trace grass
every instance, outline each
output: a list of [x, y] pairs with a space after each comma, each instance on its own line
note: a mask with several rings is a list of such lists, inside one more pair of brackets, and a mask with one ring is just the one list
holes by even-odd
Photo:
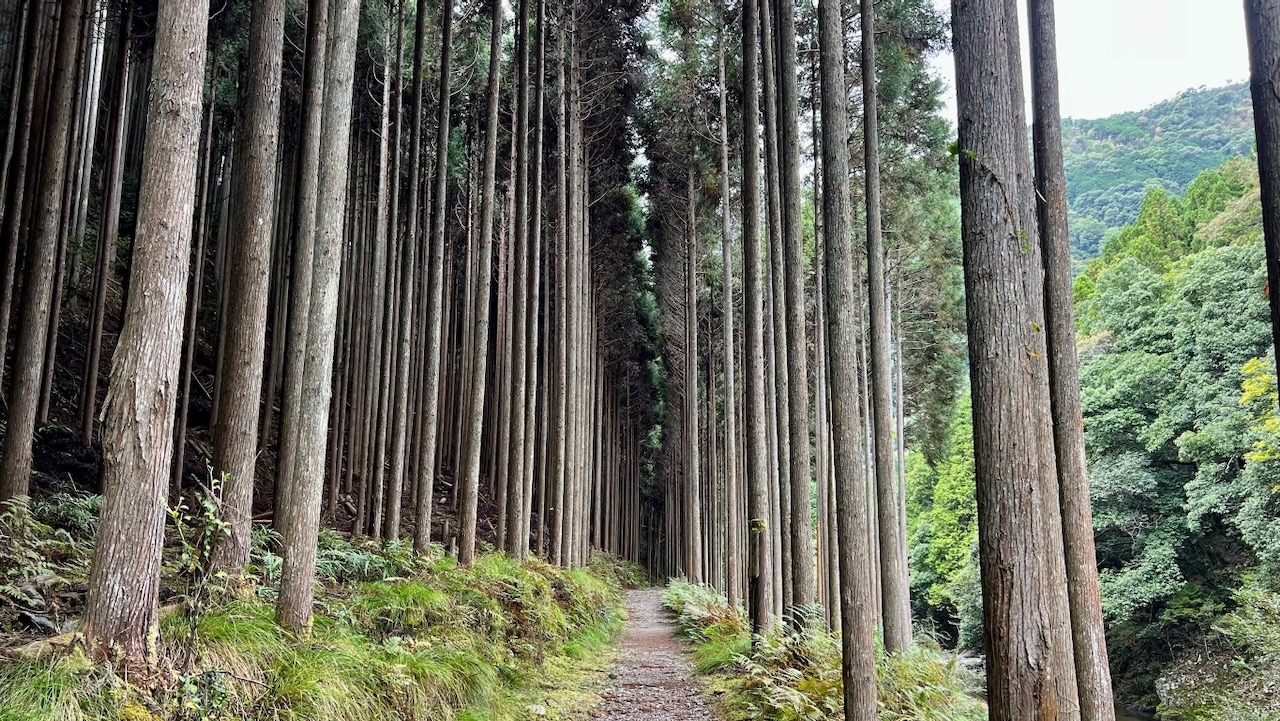
[[[0, 662], [0, 721], [210, 721], [318, 719], [329, 721], [516, 721], [536, 712], [554, 720], [585, 704], [588, 696], [570, 689], [596, 673], [622, 626], [621, 600], [623, 584], [637, 576], [633, 566], [602, 555], [584, 569], [564, 570], [537, 560], [520, 562], [501, 554], [482, 555], [470, 569], [439, 555], [416, 557], [402, 544], [351, 543], [330, 532], [322, 535], [317, 573], [317, 615], [310, 635], [296, 636], [274, 624], [275, 587], [279, 565], [269, 533], [258, 533], [248, 587], [221, 594], [194, 619], [178, 612], [162, 622], [162, 670], [146, 681], [120, 678], [110, 666], [92, 664], [76, 651], [51, 660]], [[10, 519], [10, 531], [20, 525], [23, 536], [7, 535], [41, 572], [81, 566], [67, 554], [91, 551], [92, 543], [42, 542], [56, 530], [31, 519]], [[181, 588], [177, 564], [166, 563], [165, 585]], [[29, 570], [14, 566], [0, 578], [17, 583]], [[67, 521], [84, 529], [89, 521], [77, 515]], [[45, 551], [61, 554], [57, 563], [46, 562]]]
[[[663, 595], [663, 604], [674, 613], [682, 636], [692, 644], [696, 670], [707, 677], [728, 718], [739, 721], [838, 721], [844, 718], [839, 636], [822, 629], [820, 623], [807, 624], [799, 631], [779, 626], [753, 639], [746, 616], [740, 608], [730, 607], [722, 596], [709, 587], [674, 580]], [[961, 666], [934, 647], [919, 644], [904, 654], [877, 654], [879, 717], [882, 721], [979, 721], [987, 717], [985, 705], [968, 692], [978, 684]]]

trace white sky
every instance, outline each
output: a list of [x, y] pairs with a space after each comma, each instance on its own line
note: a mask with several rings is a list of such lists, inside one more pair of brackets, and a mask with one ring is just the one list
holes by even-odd
[[[1248, 79], [1248, 57], [1241, 0], [1059, 0], [1055, 2], [1062, 111], [1064, 116], [1090, 119], [1145, 108], [1191, 87], [1219, 86]], [[933, 62], [950, 87], [947, 104], [954, 120], [954, 62], [949, 53]], [[1025, 25], [1025, 3], [1019, 3], [1023, 22], [1024, 71], [1029, 73]], [[949, 18], [950, 0], [933, 0]]]

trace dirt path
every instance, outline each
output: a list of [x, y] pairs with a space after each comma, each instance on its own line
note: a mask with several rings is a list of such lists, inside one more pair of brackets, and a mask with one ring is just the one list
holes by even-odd
[[660, 600], [662, 591], [658, 588], [631, 592], [627, 604], [629, 616], [628, 628], [619, 650], [619, 663], [610, 675], [610, 689], [601, 695], [602, 703], [593, 710], [591, 718], [609, 721], [638, 721], [654, 719], [661, 721], [709, 721], [715, 718], [710, 702], [706, 699], [694, 677], [692, 666], [674, 635], [674, 626]]

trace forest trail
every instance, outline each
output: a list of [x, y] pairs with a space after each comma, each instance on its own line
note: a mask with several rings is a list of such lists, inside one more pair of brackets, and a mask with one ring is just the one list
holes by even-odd
[[695, 679], [692, 666], [676, 638], [674, 625], [661, 603], [662, 588], [632, 591], [627, 600], [628, 627], [619, 649], [619, 663], [610, 675], [610, 689], [601, 695], [602, 703], [592, 711], [591, 718], [606, 721], [638, 721], [658, 718], [664, 721], [705, 721], [715, 717], [710, 703]]

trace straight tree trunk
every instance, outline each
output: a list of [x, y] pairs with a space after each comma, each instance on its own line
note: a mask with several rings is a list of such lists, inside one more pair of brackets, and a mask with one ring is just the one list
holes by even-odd
[[[418, 553], [426, 553], [429, 548], [435, 473], [435, 458], [439, 428], [439, 404], [434, 401], [438, 395], [441, 373], [442, 313], [449, 156], [453, 10], [452, 1], [441, 5], [441, 55], [438, 92], [436, 150], [436, 167], [432, 200], [429, 275], [430, 296], [427, 307], [426, 383], [424, 393], [428, 401], [421, 442], [425, 459], [416, 497], [416, 521], [414, 547]], [[413, 168], [417, 168], [418, 158], [412, 155]], [[414, 120], [415, 132], [420, 121]]]
[[769, 487], [771, 477], [766, 439], [764, 342], [760, 212], [759, 113], [757, 56], [759, 20], [756, 0], [744, 0], [741, 13], [742, 33], [742, 104], [743, 128], [742, 175], [745, 353], [745, 408], [747, 516], [747, 551], [748, 605], [753, 633], [758, 634], [769, 625], [772, 584], [766, 570], [770, 562], [769, 531], [766, 525], [769, 514]]
[[110, 146], [103, 185], [106, 189], [100, 225], [93, 287], [94, 291], [88, 352], [86, 358], [81, 393], [81, 441], [86, 448], [92, 446], [97, 403], [97, 392], [103, 331], [105, 323], [107, 289], [110, 285], [112, 250], [118, 234], [123, 177], [125, 131], [131, 61], [130, 54], [132, 12], [125, 12], [119, 21], [114, 76], [116, 80], [116, 96], [108, 123], [107, 136]]
[[828, 339], [827, 351], [831, 398], [831, 422], [835, 464], [840, 573], [842, 670], [845, 721], [873, 721], [878, 717], [874, 644], [875, 614], [870, 596], [871, 579], [870, 552], [864, 541], [868, 536], [868, 511], [862, 467], [861, 407], [857, 357], [859, 326], [854, 260], [849, 220], [849, 162], [847, 150], [847, 104], [842, 9], [839, 0], [818, 0], [822, 126], [823, 218], [826, 235], [824, 264]]
[[343, 216], [347, 206], [347, 173], [354, 66], [359, 19], [359, 0], [335, 0], [325, 54], [324, 101], [315, 218], [315, 241], [303, 371], [301, 382], [296, 455], [293, 468], [298, 482], [282, 509], [282, 579], [277, 610], [277, 622], [294, 631], [309, 628], [311, 622], [317, 533], [325, 469], [325, 451], [330, 408], [339, 280], [342, 260]]
[[[1037, 211], [1044, 268], [1045, 313], [1055, 456], [1058, 477], [1074, 657], [1082, 721], [1115, 721], [1115, 712], [1099, 587], [1083, 427], [1072, 293], [1073, 280], [1068, 232], [1065, 170], [1063, 165], [1054, 8], [1054, 0], [1028, 0], [1029, 13], [1034, 111], [1033, 128]], [[1280, 10], [1273, 9], [1273, 18], [1280, 21]]]
[[[425, 6], [419, 3], [415, 23], [414, 68], [410, 139], [409, 207], [402, 244], [400, 264], [400, 322], [394, 396], [389, 409], [394, 419], [391, 453], [391, 468], [385, 527], [382, 536], [391, 541], [398, 540], [402, 492], [405, 481], [409, 422], [409, 372], [413, 334], [416, 280], [415, 273], [419, 253], [421, 188], [422, 118], [423, 69], [425, 54]], [[444, 75], [446, 89], [448, 75]]]
[[3, 223], [0, 227], [0, 240], [4, 248], [4, 263], [0, 268], [0, 399], [6, 399], [6, 407], [12, 413], [6, 392], [9, 386], [5, 380], [10, 321], [14, 304], [18, 251], [20, 243], [19, 235], [23, 226], [23, 206], [30, 201], [25, 192], [28, 181], [28, 168], [32, 153], [33, 119], [36, 115], [36, 89], [44, 16], [35, 0], [29, 0], [25, 21], [23, 54], [20, 59], [23, 70], [20, 89], [15, 89], [14, 101], [20, 105], [20, 113], [14, 117], [17, 127], [11, 150], [2, 171], [7, 185], [4, 195], [0, 197], [4, 204], [0, 211], [3, 215]]
[[894, 416], [890, 399], [893, 382], [890, 366], [887, 274], [881, 229], [878, 102], [876, 71], [876, 47], [873, 0], [861, 0], [862, 58], [861, 66], [863, 91], [865, 188], [870, 329], [869, 334], [875, 481], [877, 504], [883, 634], [886, 651], [897, 654], [910, 648], [912, 632], [908, 578], [900, 541], [893, 443]]
[[483, 178], [481, 182], [482, 198], [479, 219], [477, 298], [476, 302], [477, 316], [473, 331], [475, 354], [468, 390], [470, 397], [470, 412], [464, 421], [467, 431], [465, 442], [465, 465], [460, 476], [461, 498], [459, 564], [469, 566], [475, 561], [479, 481], [487, 370], [490, 317], [490, 296], [492, 253], [492, 239], [498, 133], [499, 90], [501, 69], [501, 39], [502, 11], [498, 0], [492, 0], [491, 12], [490, 47]]
[[793, 607], [807, 606], [814, 602], [815, 580], [812, 522], [810, 435], [808, 375], [808, 346], [804, 291], [803, 237], [800, 201], [802, 193], [799, 173], [800, 155], [798, 120], [797, 54], [794, 6], [789, 0], [777, 0], [778, 32], [778, 94], [783, 234], [782, 248], [785, 260], [785, 296], [787, 344], [790, 469], [792, 600]]
[[1280, 7], [1270, 0], [1245, 0], [1244, 4], [1250, 52], [1252, 94], [1262, 197], [1264, 231], [1267, 259], [1269, 297], [1274, 345], [1277, 349], [1276, 358], [1277, 369], [1280, 369], [1280, 93]]
[[[318, 178], [326, 88], [325, 81], [329, 2], [325, 0], [310, 0], [308, 7], [304, 89], [299, 158], [297, 199], [294, 207], [293, 270], [289, 291], [288, 325], [280, 428], [277, 454], [276, 489], [274, 500], [276, 530], [283, 534], [284, 509], [291, 506], [291, 495], [296, 484], [295, 457], [300, 429], [300, 414], [312, 275], [318, 194]], [[331, 505], [336, 506], [336, 493], [331, 493]]]
[[728, 125], [728, 88], [726, 80], [724, 35], [729, 13], [722, 2], [720, 9], [722, 28], [718, 34], [717, 59], [720, 111], [720, 166], [722, 186], [722, 279], [724, 351], [725, 444], [724, 451], [726, 522], [726, 552], [727, 598], [731, 607], [737, 607], [742, 574], [739, 550], [741, 543], [736, 520], [739, 513], [737, 461], [737, 415], [734, 370], [734, 314], [732, 242], [730, 224], [730, 192]]
[[695, 161], [691, 154], [687, 171], [686, 189], [687, 211], [685, 270], [685, 334], [684, 412], [685, 452], [684, 504], [685, 532], [685, 574], [691, 582], [697, 584], [703, 582], [703, 532], [700, 479], [698, 391], [698, 347], [697, 280], [698, 246], [696, 216]]
[[250, 24], [248, 77], [237, 143], [238, 170], [232, 190], [232, 242], [229, 272], [232, 278], [226, 311], [227, 319], [219, 419], [214, 429], [214, 468], [223, 478], [221, 517], [228, 523], [229, 533], [213, 548], [214, 567], [236, 576], [246, 568], [250, 549], [259, 416], [265, 354], [265, 333], [270, 276], [273, 219], [276, 197], [276, 166], [279, 126], [285, 0], [262, 0], [253, 4]]
[[1058, 513], [1046, 346], [1042, 328], [1044, 290], [1026, 159], [1021, 154], [1021, 75], [1014, 60], [1017, 43], [1004, 0], [975, 0], [953, 13], [953, 33], [957, 72], [962, 225], [974, 423], [975, 462], [990, 713], [993, 721], [1024, 721], [1080, 718], [1069, 633], [1065, 647], [1057, 627], [1067, 616], [1059, 611], [1055, 591], [1066, 581], [1061, 551], [1061, 518], [1050, 517]]
[[209, 0], [177, 0], [160, 4], [156, 18], [153, 74], [133, 252], [132, 299], [145, 301], [129, 305], [113, 361], [103, 440], [104, 501], [91, 568], [83, 631], [87, 646], [97, 654], [119, 651], [132, 663], [154, 665], [158, 630], [157, 602], [171, 456], [175, 393], [180, 362], [192, 221], [191, 204], [195, 193]]
[[57, 53], [49, 102], [50, 112], [40, 167], [39, 185], [35, 197], [38, 204], [31, 228], [26, 261], [27, 275], [23, 283], [22, 304], [23, 321], [17, 341], [6, 432], [0, 469], [0, 502], [28, 494], [31, 472], [34, 431], [41, 394], [44, 359], [49, 328], [55, 268], [58, 262], [58, 250], [67, 163], [67, 149], [72, 129], [72, 98], [76, 84], [76, 55], [85, 0], [69, 0], [61, 4], [62, 21], [59, 27]]

